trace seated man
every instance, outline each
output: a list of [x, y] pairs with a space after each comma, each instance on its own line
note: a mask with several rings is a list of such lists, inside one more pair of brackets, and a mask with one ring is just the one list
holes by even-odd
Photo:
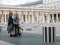
[[19, 28], [20, 30], [19, 25], [19, 18], [17, 13], [16, 12], [15, 17], [13, 20], [13, 24], [15, 28], [15, 36], [18, 36], [19, 35], [20, 37], [21, 33], [20, 31], [19, 33]]

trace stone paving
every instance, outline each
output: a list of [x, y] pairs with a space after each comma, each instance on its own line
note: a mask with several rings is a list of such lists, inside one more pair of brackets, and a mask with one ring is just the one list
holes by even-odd
[[60, 45], [60, 37], [56, 37], [56, 42], [54, 43], [43, 43], [43, 36], [39, 34], [26, 33], [25, 31], [25, 33], [23, 32], [21, 36], [22, 37], [10, 37], [8, 33], [6, 32], [8, 31], [3, 30], [2, 32], [1, 30], [0, 37], [0, 45]]

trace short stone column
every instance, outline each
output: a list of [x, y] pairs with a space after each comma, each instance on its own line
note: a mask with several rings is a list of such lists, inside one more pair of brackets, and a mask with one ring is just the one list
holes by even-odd
[[43, 41], [47, 43], [51, 43], [55, 42], [55, 27], [43, 27]]

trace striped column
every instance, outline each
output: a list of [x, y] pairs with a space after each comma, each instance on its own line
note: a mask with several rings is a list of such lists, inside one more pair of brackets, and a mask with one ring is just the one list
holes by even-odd
[[55, 42], [55, 27], [43, 27], [43, 41], [47, 43], [51, 43]]

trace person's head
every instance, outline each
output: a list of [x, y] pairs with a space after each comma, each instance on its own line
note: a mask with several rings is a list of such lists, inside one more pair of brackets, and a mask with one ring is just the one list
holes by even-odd
[[16, 12], [15, 17], [19, 17], [19, 14], [17, 13]]
[[14, 14], [11, 12], [9, 12], [9, 16], [12, 16]]

